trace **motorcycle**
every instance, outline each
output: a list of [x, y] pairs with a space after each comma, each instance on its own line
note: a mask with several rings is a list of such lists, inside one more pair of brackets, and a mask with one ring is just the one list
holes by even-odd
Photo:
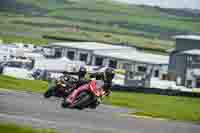
[[99, 80], [92, 80], [87, 84], [85, 84], [79, 87], [75, 90], [66, 98], [65, 97], [61, 105], [64, 108], [73, 108], [83, 110], [81, 109], [87, 108], [96, 109], [97, 106], [101, 103], [102, 99], [105, 95], [106, 94], [104, 90], [103, 89], [104, 84], [103, 81]]
[[76, 88], [76, 84], [78, 81], [77, 79], [69, 76], [65, 77], [62, 77], [59, 79], [55, 81], [55, 85], [54, 85], [44, 93], [44, 97], [46, 98], [50, 98], [51, 96], [60, 97], [66, 97]]

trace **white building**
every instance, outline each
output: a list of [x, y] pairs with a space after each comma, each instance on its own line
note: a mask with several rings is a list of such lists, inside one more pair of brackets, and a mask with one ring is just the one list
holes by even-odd
[[16, 45], [18, 48], [32, 51], [37, 50], [41, 50], [42, 48], [43, 47], [32, 44], [16, 43], [12, 43], [12, 45]]
[[0, 62], [7, 61], [10, 57], [13, 53], [14, 55], [14, 52], [17, 47], [18, 46], [6, 44], [5, 46], [5, 44], [1, 44], [0, 47]]
[[85, 63], [84, 62], [76, 61], [72, 61], [66, 58], [67, 57], [61, 57], [63, 58], [53, 59], [40, 59], [35, 61], [34, 69], [46, 70], [50, 72], [62, 72], [66, 71], [71, 72], [78, 71], [81, 66], [85, 66]]
[[21, 44], [1, 44], [0, 47], [0, 62], [5, 61], [7, 61], [11, 59], [20, 57], [29, 58], [33, 59], [44, 58], [43, 54], [41, 52], [39, 53], [40, 52], [35, 52], [36, 49], [33, 49], [29, 47], [25, 48], [21, 46], [23, 44], [19, 43]]
[[138, 51], [134, 48], [125, 46], [111, 45], [102, 43], [90, 42], [62, 42], [60, 43], [53, 43], [45, 47], [50, 49], [48, 50], [52, 52], [51, 54], [58, 58], [59, 57], [66, 57], [72, 60], [76, 60], [83, 61], [88, 65], [90, 65], [102, 67], [110, 67], [118, 69], [125, 69], [126, 71], [125, 82], [126, 85], [137, 85], [142, 84], [143, 87], [145, 83], [145, 80], [153, 76], [159, 78], [164, 79], [166, 74], [167, 74], [168, 68], [169, 57], [167, 56], [153, 54], [141, 52], [142, 51]]
[[200, 45], [200, 36], [196, 35], [182, 35], [173, 37], [174, 38], [176, 42], [176, 46], [174, 50], [172, 51], [170, 55], [169, 72], [170, 80], [176, 81], [177, 85], [186, 86], [184, 87], [191, 88], [200, 88]]
[[86, 62], [86, 64], [91, 64], [93, 54], [95, 50], [99, 50], [103, 51], [110, 50], [116, 50], [131, 49], [135, 50], [134, 49], [130, 47], [119, 46], [106, 44], [102, 43], [90, 42], [61, 42], [57, 43], [54, 43], [50, 44], [47, 46], [45, 46], [45, 48], [49, 48], [48, 52], [51, 52], [51, 54], [58, 58], [64, 56], [72, 60], [78, 60]]
[[[145, 72], [150, 72], [152, 67], [154, 67], [155, 75], [158, 75], [155, 77], [159, 77], [160, 76], [159, 72], [160, 68], [161, 68], [165, 69], [168, 64], [169, 58], [168, 56], [146, 53], [134, 50], [118, 50], [114, 51], [96, 51], [94, 52], [93, 65], [98, 65], [97, 62], [97, 57], [100, 65], [101, 62], [99, 60], [103, 59], [103, 65], [116, 68], [119, 69], [123, 69], [127, 70], [131, 72], [142, 72], [147, 73]], [[156, 71], [157, 70], [159, 71]]]

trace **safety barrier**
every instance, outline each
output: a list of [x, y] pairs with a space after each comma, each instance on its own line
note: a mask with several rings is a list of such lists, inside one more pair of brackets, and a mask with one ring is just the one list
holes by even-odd
[[113, 91], [131, 92], [140, 93], [153, 94], [157, 94], [171, 96], [180, 96], [191, 97], [195, 97], [200, 98], [200, 93], [196, 92], [189, 92], [177, 90], [167, 89], [162, 89], [152, 88], [136, 87], [126, 86], [114, 85], [112, 88]]

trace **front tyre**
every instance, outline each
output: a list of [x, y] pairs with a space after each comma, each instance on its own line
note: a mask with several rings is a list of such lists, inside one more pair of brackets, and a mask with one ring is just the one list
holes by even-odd
[[100, 103], [96, 100], [90, 104], [89, 107], [89, 108], [94, 109], [98, 108], [97, 107]]
[[89, 103], [91, 99], [91, 95], [87, 92], [83, 91], [85, 92], [81, 92], [77, 97], [75, 101], [71, 107], [72, 108], [76, 108], [81, 110], [85, 108], [85, 106], [86, 108]]
[[69, 107], [69, 103], [68, 103], [65, 101], [63, 101], [61, 105], [62, 108], [66, 108]]
[[44, 98], [51, 98], [49, 97], [53, 96], [53, 91], [55, 90], [50, 90], [52, 89], [48, 90], [44, 93]]

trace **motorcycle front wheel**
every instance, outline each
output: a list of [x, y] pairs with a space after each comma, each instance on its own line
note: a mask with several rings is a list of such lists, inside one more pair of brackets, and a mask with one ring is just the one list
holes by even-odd
[[100, 103], [96, 100], [95, 100], [90, 104], [87, 106], [92, 109], [96, 109], [97, 107]]
[[91, 99], [91, 94], [88, 92], [84, 91], [80, 93], [77, 97], [74, 103], [73, 101], [73, 105], [70, 106], [70, 108], [75, 108], [81, 110], [85, 108], [85, 106], [86, 108], [89, 103]]
[[91, 99], [91, 94], [88, 93], [90, 92], [84, 92], [86, 91], [82, 92], [81, 92], [77, 98], [77, 99], [73, 105], [75, 108], [82, 109], [88, 105]]

